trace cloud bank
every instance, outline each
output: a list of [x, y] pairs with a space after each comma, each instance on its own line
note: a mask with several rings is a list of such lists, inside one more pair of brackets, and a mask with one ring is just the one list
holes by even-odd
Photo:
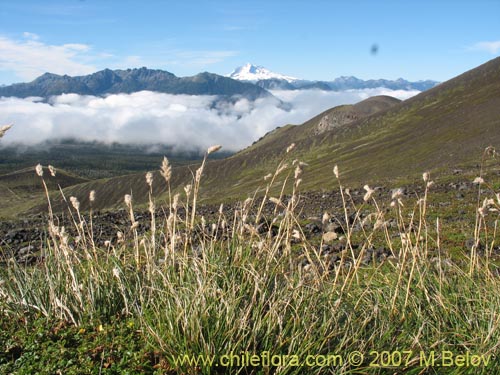
[[[214, 96], [201, 96], [173, 95], [144, 91], [131, 94], [121, 94], [104, 97], [85, 96], [70, 94], [53, 97], [47, 103], [38, 98], [0, 98], [1, 123], [14, 123], [15, 125], [1, 141], [0, 145], [24, 144], [33, 145], [49, 140], [71, 138], [85, 141], [114, 142], [134, 144], [161, 144], [171, 146], [180, 151], [203, 150], [214, 144], [220, 144], [228, 151], [237, 151], [247, 146], [274, 128], [287, 124], [300, 124], [325, 110], [337, 105], [354, 103], [375, 95], [390, 95], [404, 100], [418, 93], [418, 91], [381, 89], [352, 90], [340, 92], [330, 92], [318, 90], [284, 91], [273, 91], [275, 97], [263, 98], [252, 101], [241, 98], [235, 102], [223, 101]], [[283, 105], [280, 100], [288, 104]]]
[[39, 41], [38, 35], [28, 32], [24, 32], [24, 40], [14, 40], [0, 35], [0, 69], [2, 70], [15, 72], [17, 76], [25, 80], [31, 80], [46, 72], [52, 72], [58, 74], [81, 75], [93, 73], [97, 69], [91, 64], [85, 64], [76, 61], [82, 58], [89, 58], [91, 47], [84, 44], [74, 44], [52, 45], [45, 44]]
[[484, 51], [494, 55], [498, 54], [500, 51], [500, 40], [496, 41], [485, 41], [479, 42], [473, 45], [473, 46], [469, 48], [473, 50]]

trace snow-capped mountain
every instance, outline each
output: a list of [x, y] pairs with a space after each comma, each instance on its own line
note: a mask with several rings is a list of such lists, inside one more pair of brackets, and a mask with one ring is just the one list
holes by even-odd
[[297, 78], [273, 72], [261, 66], [257, 66], [250, 63], [249, 63], [237, 68], [231, 73], [227, 76], [233, 79], [239, 80], [256, 82], [256, 81], [273, 79], [284, 80], [288, 82], [292, 82], [298, 80]]
[[342, 76], [330, 81], [313, 81], [295, 78], [271, 71], [263, 67], [248, 63], [243, 66], [237, 68], [230, 74], [226, 76], [236, 80], [251, 82], [262, 88], [269, 90], [298, 90], [317, 89], [327, 91], [340, 91], [352, 89], [366, 89], [383, 87], [394, 90], [413, 90], [424, 91], [433, 87], [439, 82], [430, 80], [411, 82], [400, 78], [396, 80], [378, 79], [363, 80], [352, 76]]

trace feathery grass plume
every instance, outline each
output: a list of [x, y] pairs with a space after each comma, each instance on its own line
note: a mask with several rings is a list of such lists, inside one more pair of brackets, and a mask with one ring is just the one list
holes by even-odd
[[95, 194], [96, 196], [95, 190], [91, 190], [89, 194], [89, 200], [90, 202], [94, 202], [95, 200]]
[[189, 197], [192, 189], [192, 185], [190, 184], [189, 184], [185, 186], [184, 189], [186, 196]]
[[287, 148], [286, 151], [286, 153], [287, 153], [291, 152], [295, 147], [295, 143], [290, 144]]
[[41, 164], [38, 164], [35, 168], [36, 174], [41, 177], [43, 176], [43, 168]]
[[160, 170], [161, 174], [164, 178], [167, 183], [170, 181], [172, 172], [171, 170], [172, 170], [171, 166], [167, 158], [167, 157], [164, 156], [161, 166]]
[[424, 172], [422, 176], [424, 182], [428, 182], [430, 178], [430, 173], [428, 172]]
[[7, 125], [3, 125], [1, 128], [0, 126], [0, 138], [2, 138], [5, 134], [12, 126], [11, 124]]
[[207, 155], [209, 155], [218, 151], [223, 147], [220, 145], [215, 145], [210, 147], [209, 147], [207, 151]]
[[147, 184], [151, 187], [152, 187], [153, 180], [153, 176], [152, 172], [147, 172], [145, 176]]
[[203, 171], [203, 167], [200, 167], [196, 170], [195, 175], [195, 181], [199, 183], [200, 182]]
[[272, 173], [270, 173], [265, 176], [264, 177], [264, 181], [266, 181], [272, 177], [273, 176]]
[[338, 179], [339, 177], [339, 170], [337, 165], [335, 165], [333, 169], [333, 172], [336, 178]]
[[297, 164], [296, 170], [295, 168], [294, 178], [297, 179], [298, 179], [298, 178], [302, 173], [302, 169], [299, 164], [298, 166]]
[[52, 177], [55, 177], [56, 175], [56, 170], [52, 165], [48, 165], [48, 168], [50, 173]]
[[75, 210], [77, 210], [78, 211], [80, 207], [80, 203], [76, 197], [72, 196], [70, 197], [70, 201]]
[[[179, 193], [176, 193], [173, 198], [172, 207], [173, 210], [175, 211], [177, 209], [180, 195]], [[187, 192], [186, 193], [187, 195]]]
[[284, 163], [276, 170], [275, 175], [278, 175], [286, 169], [288, 168], [288, 164], [286, 163]]
[[404, 195], [404, 190], [401, 188], [397, 188], [392, 191], [391, 199], [394, 200], [396, 200], [402, 198]]
[[282, 203], [280, 199], [274, 197], [270, 197], [269, 200], [271, 202], [277, 205], [282, 205]]
[[132, 198], [130, 194], [125, 194], [124, 197], [124, 201], [127, 206], [130, 207], [132, 202]]
[[368, 186], [370, 185], [366, 185], [365, 184], [364, 189], [366, 192], [366, 193], [363, 198], [365, 202], [369, 201], [372, 196], [374, 192], [375, 191]]
[[330, 215], [326, 212], [325, 211], [322, 217], [322, 223], [323, 225], [327, 223], [327, 221], [328, 223], [330, 219]]

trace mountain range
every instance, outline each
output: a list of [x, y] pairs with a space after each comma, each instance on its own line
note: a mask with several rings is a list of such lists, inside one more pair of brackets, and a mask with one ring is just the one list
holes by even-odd
[[365, 81], [354, 77], [341, 77], [331, 81], [313, 81], [303, 80], [270, 71], [263, 67], [247, 64], [236, 69], [228, 77], [206, 72], [189, 77], [178, 77], [167, 71], [143, 68], [122, 70], [114, 70], [106, 69], [89, 75], [72, 77], [67, 75], [59, 75], [51, 73], [46, 73], [31, 82], [0, 86], [0, 97], [17, 97], [21, 98], [34, 97], [48, 98], [54, 96], [71, 93], [82, 95], [104, 96], [110, 94], [131, 93], [145, 90], [171, 94], [200, 95], [210, 95], [226, 97], [240, 96], [252, 100], [261, 97], [268, 97], [272, 95], [268, 90], [293, 90], [316, 89], [328, 91], [339, 91], [353, 89], [377, 88], [382, 87], [395, 90], [413, 90], [424, 91], [435, 86], [438, 82], [429, 80], [425, 81], [411, 82], [401, 79], [395, 81], [382, 79]]
[[248, 63], [236, 69], [226, 77], [228, 77], [242, 81], [251, 82], [263, 88], [270, 90], [288, 90], [311, 89], [319, 89], [327, 91], [339, 91], [353, 89], [367, 89], [383, 87], [394, 90], [413, 90], [424, 91], [436, 86], [439, 82], [431, 80], [423, 80], [411, 82], [401, 78], [396, 80], [378, 79], [363, 80], [352, 76], [342, 76], [330, 81], [316, 81], [306, 80], [288, 76], [270, 71], [264, 67]]
[[145, 90], [163, 93], [194, 95], [208, 95], [229, 96], [240, 95], [252, 100], [271, 95], [268, 91], [251, 83], [240, 81], [214, 74], [205, 72], [191, 77], [178, 77], [171, 73], [163, 70], [154, 70], [143, 67], [139, 69], [115, 70], [106, 69], [89, 75], [72, 77], [65, 75], [58, 75], [50, 73], [46, 73], [29, 83], [20, 83], [0, 88], [0, 96], [11, 97], [11, 96], [23, 98], [30, 97], [40, 97], [45, 98], [66, 93], [73, 93], [83, 95], [103, 96], [108, 94], [131, 93]]

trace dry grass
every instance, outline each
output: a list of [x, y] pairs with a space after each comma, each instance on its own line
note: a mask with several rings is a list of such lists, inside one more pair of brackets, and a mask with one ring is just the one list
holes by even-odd
[[[336, 217], [343, 228], [342, 242], [345, 248], [335, 263], [321, 253], [321, 245], [308, 242], [296, 211], [299, 201], [303, 163], [293, 159], [293, 147], [289, 147], [274, 173], [266, 176], [263, 196], [252, 196], [240, 204], [232, 217], [226, 217], [222, 207], [210, 222], [197, 214], [197, 202], [206, 161], [209, 151], [182, 195], [169, 193], [167, 206], [161, 207], [153, 195], [153, 176], [147, 173], [145, 183], [149, 186], [150, 232], [139, 237], [131, 194], [123, 198], [131, 219], [128, 230], [119, 233], [117, 242], [108, 241], [103, 248], [96, 247], [91, 223], [81, 215], [77, 198], [70, 198], [73, 223], [78, 235], [72, 239], [51, 214], [48, 223], [50, 235], [42, 263], [27, 268], [11, 261], [1, 271], [0, 312], [10, 317], [58, 319], [79, 326], [91, 321], [110, 321], [116, 316], [132, 318], [140, 323], [143, 337], [166, 358], [165, 373], [272, 373], [289, 374], [312, 373], [396, 373], [419, 374], [425, 373], [490, 374], [500, 370], [495, 356], [500, 350], [500, 281], [492, 253], [496, 246], [499, 196], [486, 182], [479, 184], [477, 220], [470, 228], [475, 240], [467, 260], [455, 263], [441, 244], [441, 239], [448, 234], [438, 221], [428, 221], [427, 206], [433, 183], [428, 172], [423, 175], [424, 194], [416, 202], [404, 201], [396, 189], [391, 206], [386, 207], [377, 201], [371, 188], [367, 185], [363, 203], [357, 204], [343, 184], [341, 167], [334, 166], [332, 178], [338, 185], [344, 208]], [[366, 356], [358, 367], [343, 361], [335, 367], [237, 366], [223, 371], [205, 363], [179, 363], [179, 356], [212, 356], [217, 361], [223, 354], [236, 353], [260, 354], [267, 351], [278, 355], [295, 355], [303, 361], [308, 355], [340, 354], [345, 358], [355, 350]], [[437, 363], [441, 363], [443, 351], [450, 351], [456, 355], [468, 353], [492, 358], [488, 366], [439, 368], [421, 360], [422, 353], [428, 354], [434, 351]], [[405, 361], [395, 366], [373, 367], [374, 351], [406, 351]], [[363, 260], [369, 249], [382, 244], [392, 253], [385, 261], [367, 264]], [[165, 158], [161, 169], [165, 182], [169, 184], [171, 171]], [[274, 205], [274, 216], [263, 215], [263, 208], [269, 201]], [[157, 223], [155, 215], [157, 208], [167, 213], [165, 222]], [[396, 217], [396, 228], [388, 226], [388, 216]], [[292, 192], [289, 198], [283, 194], [289, 184]], [[284, 181], [280, 190], [275, 187], [277, 180]], [[269, 191], [282, 191], [271, 197]], [[487, 250], [479, 252], [480, 243]], [[333, 219], [325, 214], [324, 221]]]

